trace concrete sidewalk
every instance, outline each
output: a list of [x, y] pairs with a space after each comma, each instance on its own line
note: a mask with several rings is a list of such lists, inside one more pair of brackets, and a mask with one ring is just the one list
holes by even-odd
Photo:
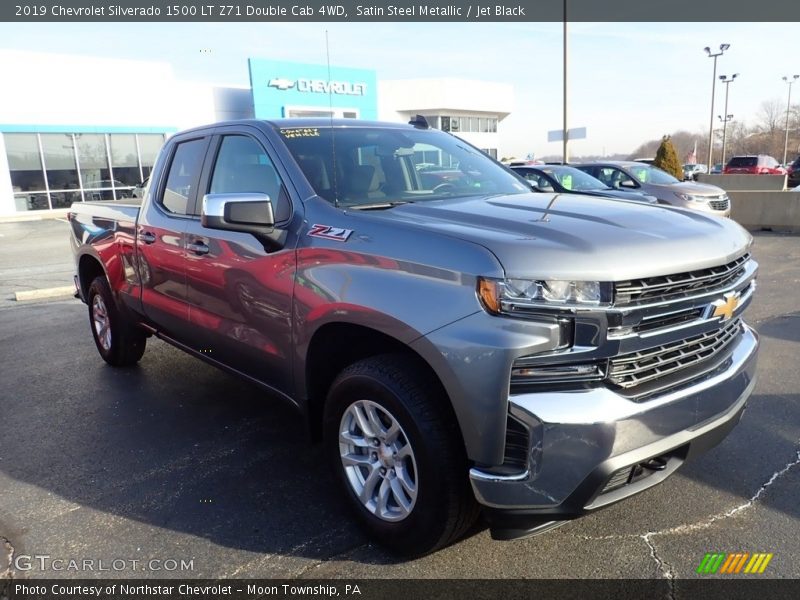
[[69, 210], [68, 208], [59, 209], [38, 211], [30, 211], [26, 213], [22, 213], [10, 215], [0, 215], [0, 224], [6, 223], [29, 222], [36, 222], [46, 220], [65, 219]]
[[74, 269], [72, 256], [69, 245], [69, 226], [65, 219], [52, 218], [43, 220], [0, 223], [0, 308], [31, 301], [56, 298], [70, 298], [74, 292], [72, 280]]

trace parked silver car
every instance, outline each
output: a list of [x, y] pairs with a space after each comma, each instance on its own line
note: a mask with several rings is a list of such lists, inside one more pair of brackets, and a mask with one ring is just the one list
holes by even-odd
[[622, 190], [629, 190], [654, 196], [663, 204], [685, 208], [725, 217], [730, 217], [730, 200], [725, 190], [713, 185], [688, 181], [682, 182], [664, 171], [650, 165], [632, 161], [615, 161], [611, 162], [577, 164], [573, 166], [595, 177], [610, 187]]
[[708, 169], [707, 165], [703, 164], [684, 164], [683, 167], [683, 175], [684, 181], [692, 181], [696, 180], [698, 174], [704, 174], [708, 173]]

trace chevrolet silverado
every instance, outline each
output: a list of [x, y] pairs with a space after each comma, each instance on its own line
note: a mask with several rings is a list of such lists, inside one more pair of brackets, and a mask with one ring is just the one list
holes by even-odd
[[295, 405], [324, 449], [333, 475], [359, 521], [374, 539], [400, 554], [417, 555], [437, 550], [464, 535], [482, 511], [496, 539], [510, 539], [537, 533], [650, 488], [723, 439], [739, 420], [755, 384], [758, 339], [741, 317], [756, 288], [757, 264], [750, 254], [751, 236], [731, 220], [681, 208], [570, 194], [533, 194], [525, 181], [466, 142], [417, 118], [408, 125], [351, 120], [247, 120], [200, 127], [171, 136], [160, 153], [142, 200], [74, 203], [70, 213], [78, 295], [87, 304], [92, 336], [101, 357], [115, 368], [140, 361], [152, 335], [263, 388], [265, 397]]

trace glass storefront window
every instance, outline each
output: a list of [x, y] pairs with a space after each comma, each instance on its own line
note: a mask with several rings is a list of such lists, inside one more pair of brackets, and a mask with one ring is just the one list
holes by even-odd
[[426, 120], [428, 123], [430, 128], [439, 129], [440, 129], [439, 116], [425, 116]]
[[44, 173], [42, 166], [37, 134], [6, 134], [4, 138], [16, 211], [31, 210], [45, 210], [50, 208], [46, 189]]
[[104, 134], [75, 134], [82, 182], [84, 189], [93, 189], [106, 187], [111, 188], [109, 165]]
[[48, 185], [51, 192], [55, 190], [79, 190], [80, 186], [75, 158], [75, 150], [72, 134], [40, 134], [41, 144]]
[[6, 150], [15, 209], [19, 211], [64, 208], [83, 200], [111, 200], [131, 197], [133, 187], [149, 176], [165, 138], [163, 134], [45, 133], [0, 133]]
[[75, 161], [75, 143], [72, 134], [42, 134], [41, 141], [44, 161], [49, 188], [50, 208], [68, 208], [74, 202], [81, 202], [82, 198], [77, 168]]
[[145, 180], [149, 177], [159, 152], [164, 142], [164, 136], [160, 134], [139, 134], [138, 137], [142, 171], [142, 175]]
[[110, 140], [111, 158], [114, 184], [117, 198], [130, 197], [132, 192], [132, 187], [141, 182], [135, 134], [110, 134]]

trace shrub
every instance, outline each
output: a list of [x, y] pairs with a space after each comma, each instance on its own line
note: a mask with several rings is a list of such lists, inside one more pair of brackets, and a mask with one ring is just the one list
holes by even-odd
[[665, 135], [662, 139], [661, 143], [657, 151], [653, 165], [663, 170], [680, 180], [684, 179], [682, 166], [678, 158], [677, 153], [670, 137]]

